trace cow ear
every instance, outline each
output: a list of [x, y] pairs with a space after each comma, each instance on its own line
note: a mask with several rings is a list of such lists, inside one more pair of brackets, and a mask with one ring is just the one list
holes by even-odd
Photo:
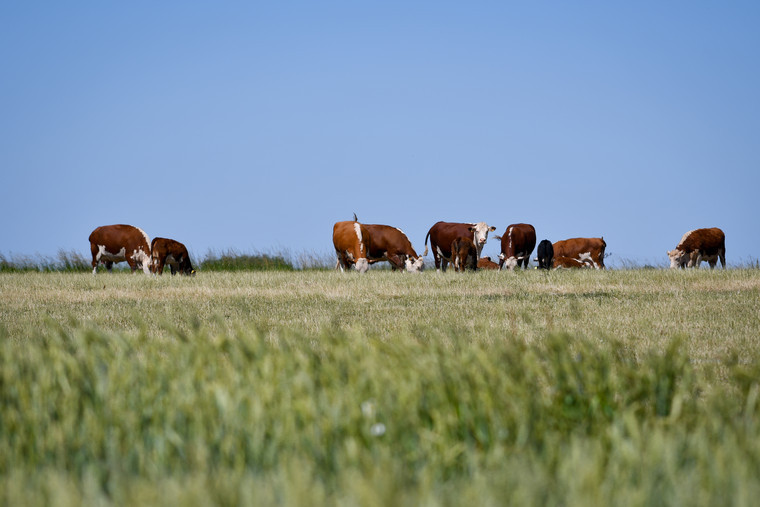
[[494, 226], [492, 226], [488, 229], [493, 232], [494, 231], [496, 230], [496, 227]]
[[470, 232], [475, 232], [476, 229], [475, 226], [471, 226], [468, 228]]

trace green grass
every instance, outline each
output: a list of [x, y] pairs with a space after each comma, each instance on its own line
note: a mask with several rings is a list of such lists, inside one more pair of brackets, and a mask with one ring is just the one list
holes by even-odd
[[199, 273], [195, 278], [118, 274], [18, 273], [0, 275], [0, 500], [9, 505], [119, 504], [452, 505], [526, 504], [599, 505], [752, 505], [760, 492], [760, 321], [760, 272], [756, 270], [696, 271], [634, 270], [595, 272], [437, 274], [294, 272]]

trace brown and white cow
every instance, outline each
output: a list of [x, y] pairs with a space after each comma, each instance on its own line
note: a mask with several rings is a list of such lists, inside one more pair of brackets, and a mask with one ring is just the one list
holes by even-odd
[[453, 223], [440, 221], [434, 224], [428, 232], [425, 239], [425, 251], [422, 256], [427, 256], [428, 249], [427, 244], [429, 239], [434, 258], [436, 269], [445, 271], [448, 264], [452, 259], [451, 245], [456, 238], [461, 237], [468, 237], [472, 239], [476, 247], [477, 253], [476, 259], [479, 258], [483, 247], [487, 241], [488, 233], [496, 229], [492, 226], [488, 226], [486, 222], [470, 223]]
[[367, 271], [369, 267], [369, 253], [371, 246], [371, 237], [367, 228], [362, 224], [356, 221], [342, 221], [334, 224], [333, 233], [333, 241], [337, 258], [336, 269], [343, 271], [354, 266], [358, 272], [363, 273]]
[[152, 264], [151, 269], [154, 274], [162, 275], [164, 267], [168, 263], [172, 276], [178, 272], [182, 275], [195, 275], [195, 271], [191, 264], [188, 251], [184, 244], [172, 239], [157, 237], [151, 243], [151, 250]]
[[369, 249], [369, 263], [372, 264], [377, 262], [388, 261], [394, 271], [398, 269], [410, 272], [421, 272], [424, 268], [424, 258], [417, 255], [408, 238], [400, 229], [388, 225], [372, 224], [362, 224], [367, 230], [370, 238]]
[[478, 269], [495, 270], [500, 270], [499, 265], [495, 262], [492, 261], [490, 257], [482, 257], [478, 260], [477, 267]]
[[552, 261], [552, 269], [575, 268], [590, 268], [595, 267], [590, 255], [582, 253], [579, 258], [563, 257], [565, 256], [558, 257], [554, 257]]
[[603, 238], [573, 238], [556, 242], [553, 245], [554, 257], [567, 257], [578, 260], [583, 262], [584, 258], [588, 258], [595, 269], [604, 269], [604, 259], [606, 244]]
[[472, 239], [470, 237], [460, 236], [453, 241], [450, 248], [451, 252], [451, 260], [456, 272], [463, 272], [466, 270], [476, 271], [478, 263], [478, 254], [476, 246]]
[[97, 274], [97, 265], [102, 262], [110, 273], [114, 263], [126, 261], [129, 265], [133, 273], [140, 267], [146, 274], [150, 274], [151, 256], [150, 240], [144, 231], [134, 226], [121, 224], [101, 226], [92, 231], [89, 237], [89, 241], [91, 246], [93, 274]]
[[698, 268], [702, 261], [707, 261], [712, 269], [715, 267], [719, 258], [723, 269], [725, 269], [725, 235], [721, 229], [717, 228], [707, 228], [705, 229], [698, 229], [687, 232], [682, 238], [675, 250], [667, 252], [671, 263], [670, 268], [685, 267], [691, 267]]
[[507, 269], [512, 270], [521, 266], [525, 269], [527, 269], [531, 254], [536, 244], [536, 236], [535, 229], [531, 224], [510, 224], [502, 236], [495, 236], [495, 239], [501, 239], [501, 249], [499, 266], [502, 270], [506, 264]]

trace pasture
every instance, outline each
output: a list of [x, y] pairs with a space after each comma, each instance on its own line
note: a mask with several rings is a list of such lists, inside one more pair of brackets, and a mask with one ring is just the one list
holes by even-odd
[[326, 271], [201, 272], [195, 277], [29, 272], [0, 274], [0, 502], [9, 505], [135, 504], [428, 505], [673, 505], [755, 504], [760, 486], [760, 269], [668, 271], [643, 269], [614, 271], [591, 270], [405, 274], [373, 269], [364, 275]]

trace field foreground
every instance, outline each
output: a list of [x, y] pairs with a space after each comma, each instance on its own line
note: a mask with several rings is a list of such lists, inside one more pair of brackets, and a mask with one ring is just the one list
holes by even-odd
[[366, 275], [314, 272], [200, 273], [195, 278], [47, 273], [2, 274], [0, 282], [0, 503], [11, 505], [123, 504], [447, 505], [556, 504], [568, 505], [755, 504], [760, 492], [760, 270], [706, 271], [649, 270], [405, 275], [377, 270]]

